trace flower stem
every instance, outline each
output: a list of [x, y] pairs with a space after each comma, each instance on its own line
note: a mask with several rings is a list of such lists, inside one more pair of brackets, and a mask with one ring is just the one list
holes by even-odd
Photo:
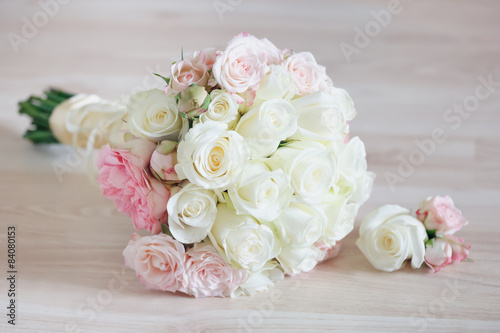
[[28, 115], [32, 121], [31, 126], [24, 135], [25, 138], [36, 144], [43, 143], [58, 143], [51, 130], [49, 124], [49, 119], [55, 107], [56, 107], [62, 102], [70, 98], [75, 95], [61, 90], [51, 88], [44, 92], [45, 97], [31, 96], [25, 101], [19, 102], [19, 113]]

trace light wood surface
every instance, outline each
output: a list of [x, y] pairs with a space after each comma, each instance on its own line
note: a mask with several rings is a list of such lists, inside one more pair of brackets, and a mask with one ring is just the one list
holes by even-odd
[[[120, 1], [74, 0], [60, 6], [58, 13], [15, 53], [7, 37], [10, 32], [21, 34], [25, 16], [29, 21], [42, 9], [37, 1], [0, 1], [0, 253], [1, 281], [0, 332], [160, 332], [256, 332], [324, 332], [337, 331], [422, 332], [500, 332], [500, 206], [500, 85], [495, 86], [492, 93], [455, 129], [443, 117], [447, 109], [473, 95], [480, 76], [500, 82], [500, 4], [496, 1], [401, 1], [402, 10], [348, 63], [339, 46], [343, 42], [354, 45], [355, 27], [362, 29], [375, 18], [371, 12], [387, 9], [388, 1], [220, 1], [233, 7], [220, 18], [213, 6], [218, 1]], [[370, 169], [379, 175], [371, 198], [361, 209], [356, 226], [368, 211], [389, 202], [415, 209], [425, 196], [450, 194], [471, 223], [458, 234], [472, 244], [471, 262], [452, 265], [435, 274], [407, 267], [393, 274], [374, 270], [355, 245], [357, 229], [347, 237], [340, 256], [309, 273], [279, 282], [273, 291], [235, 299], [197, 299], [145, 290], [131, 270], [123, 270], [122, 250], [133, 231], [131, 220], [121, 214], [89, 182], [79, 162], [59, 181], [53, 168], [54, 161], [70, 165], [74, 159], [70, 149], [61, 146], [35, 147], [21, 138], [29, 120], [16, 114], [16, 102], [51, 85], [77, 92], [94, 92], [111, 99], [161, 83], [150, 76], [151, 71], [166, 72], [172, 60], [179, 57], [181, 46], [187, 52], [214, 45], [221, 47], [234, 35], [242, 31], [268, 38], [280, 47], [312, 52], [320, 63], [325, 65], [335, 84], [348, 90], [356, 102], [358, 114], [351, 127], [353, 136], [358, 135], [366, 142]], [[448, 137], [406, 179], [391, 189], [384, 175], [388, 172], [397, 173], [400, 155], [407, 160], [417, 147], [414, 140], [427, 140], [435, 128], [442, 128]], [[6, 324], [7, 225], [17, 225], [18, 314], [16, 327]], [[115, 283], [117, 273], [125, 286]]]

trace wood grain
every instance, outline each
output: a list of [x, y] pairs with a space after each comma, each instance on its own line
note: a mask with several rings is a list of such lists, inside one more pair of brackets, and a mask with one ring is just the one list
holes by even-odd
[[[0, 1], [0, 89], [0, 238], [2, 275], [6, 270], [6, 226], [18, 226], [18, 316], [15, 328], [5, 322], [7, 280], [1, 278], [1, 332], [276, 332], [393, 331], [492, 332], [500, 330], [500, 229], [498, 219], [500, 215], [499, 84], [455, 129], [444, 119], [447, 109], [473, 95], [481, 77], [500, 81], [500, 4], [496, 1], [401, 1], [402, 10], [348, 63], [339, 46], [342, 42], [354, 44], [355, 27], [362, 29], [375, 18], [372, 13], [387, 9], [388, 1], [241, 1], [219, 19], [213, 1], [119, 1], [75, 0], [59, 6], [57, 13], [16, 53], [9, 42], [8, 33], [22, 34], [23, 16], [30, 20], [42, 9], [37, 1]], [[471, 223], [458, 234], [472, 244], [471, 262], [449, 266], [437, 274], [409, 268], [390, 274], [374, 270], [355, 246], [356, 230], [347, 237], [340, 256], [311, 272], [279, 283], [273, 291], [236, 299], [197, 299], [145, 290], [130, 270], [124, 270], [121, 252], [133, 231], [131, 220], [120, 214], [88, 181], [79, 162], [59, 181], [53, 169], [54, 160], [64, 164], [73, 160], [71, 150], [64, 147], [35, 147], [20, 138], [29, 120], [16, 114], [16, 102], [53, 84], [77, 92], [92, 92], [114, 99], [161, 83], [150, 76], [151, 71], [167, 72], [172, 59], [179, 58], [181, 46], [187, 52], [214, 45], [221, 47], [234, 35], [244, 30], [297, 51], [311, 51], [326, 68], [337, 86], [348, 89], [357, 104], [358, 116], [351, 125], [353, 135], [359, 135], [367, 145], [369, 168], [378, 174], [372, 197], [360, 211], [357, 226], [368, 211], [389, 202], [415, 209], [420, 199], [430, 195], [450, 194]], [[387, 172], [396, 173], [402, 157], [406, 160], [417, 147], [415, 140], [428, 140], [434, 128], [442, 128], [448, 137], [404, 181], [391, 188], [386, 179]]]

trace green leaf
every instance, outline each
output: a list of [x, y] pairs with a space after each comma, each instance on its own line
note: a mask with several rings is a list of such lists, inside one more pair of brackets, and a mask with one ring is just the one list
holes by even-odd
[[432, 238], [430, 239], [425, 242], [425, 246], [426, 248], [428, 247], [432, 247], [434, 243], [434, 239], [436, 238]]
[[436, 233], [437, 229], [433, 229], [435, 230], [426, 230], [427, 232], [428, 238], [431, 239], [436, 237]]
[[168, 225], [164, 224], [161, 224], [162, 232], [163, 233], [168, 235], [172, 237], [173, 237], [169, 229]]
[[285, 147], [291, 143], [298, 141], [301, 141], [299, 140], [289, 140], [287, 141], [281, 141], [279, 144], [278, 148]]
[[181, 47], [181, 61], [185, 60], [184, 59], [183, 47]]
[[226, 191], [222, 193], [222, 195], [226, 202], [227, 207], [232, 210], [234, 211], [236, 210], [230, 198], [228, 193]]
[[153, 73], [153, 75], [157, 76], [163, 79], [166, 83], [168, 85], [171, 79], [167, 77], [165, 77], [157, 73]]
[[209, 105], [211, 101], [210, 94], [208, 94], [203, 103], [201, 107], [202, 108], [206, 110], [208, 110]]

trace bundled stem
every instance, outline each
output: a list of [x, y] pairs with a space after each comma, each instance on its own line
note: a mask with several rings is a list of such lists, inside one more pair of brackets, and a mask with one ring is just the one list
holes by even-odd
[[24, 137], [36, 144], [43, 143], [57, 143], [58, 141], [54, 136], [49, 125], [49, 119], [55, 107], [64, 101], [75, 95], [61, 90], [50, 88], [49, 90], [44, 92], [45, 97], [31, 96], [25, 101], [19, 102], [19, 113], [28, 115], [32, 121], [31, 128], [26, 131]]

